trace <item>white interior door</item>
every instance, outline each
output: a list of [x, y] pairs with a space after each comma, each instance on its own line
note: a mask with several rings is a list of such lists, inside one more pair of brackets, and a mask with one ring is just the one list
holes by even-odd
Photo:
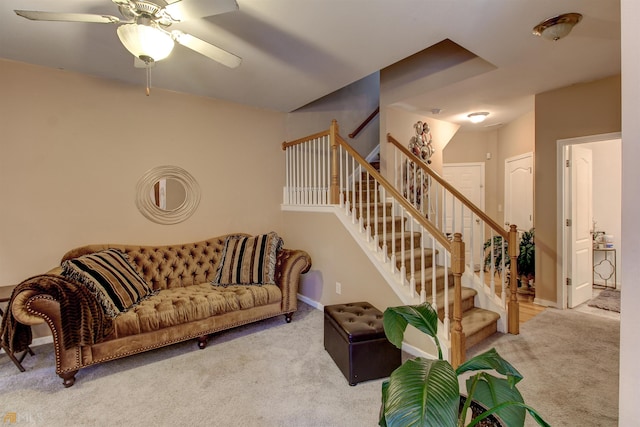
[[[466, 251], [465, 257], [470, 265], [473, 256], [473, 264], [479, 267], [481, 263], [483, 244], [481, 230], [481, 222], [473, 218], [469, 209], [463, 210], [460, 203], [453, 203], [453, 197], [448, 194], [444, 201], [445, 207], [445, 232], [450, 233], [458, 232], [462, 233]], [[456, 163], [443, 165], [443, 178], [453, 186], [475, 205], [483, 211], [485, 207], [484, 163]]]
[[533, 226], [533, 153], [527, 153], [522, 155], [505, 159], [505, 209], [504, 213], [505, 225], [508, 230], [510, 224], [515, 224], [520, 231], [529, 231]]
[[564, 226], [568, 228], [568, 258], [570, 262], [568, 273], [568, 277], [570, 281], [568, 288], [567, 303], [569, 308], [576, 307], [592, 298], [592, 241], [591, 230], [593, 217], [592, 212], [592, 150], [571, 144], [568, 148], [568, 176], [567, 201], [570, 205], [566, 212], [570, 213]]

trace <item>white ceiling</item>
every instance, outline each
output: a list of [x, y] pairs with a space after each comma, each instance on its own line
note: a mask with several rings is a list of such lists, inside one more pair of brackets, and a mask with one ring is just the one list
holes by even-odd
[[[482, 126], [508, 122], [533, 108], [533, 94], [620, 73], [620, 0], [237, 0], [239, 11], [181, 23], [176, 28], [210, 42], [243, 58], [241, 66], [231, 70], [179, 45], [168, 59], [158, 62], [152, 72], [152, 86], [222, 99], [258, 107], [289, 112], [446, 39], [450, 39], [491, 65], [490, 70], [452, 83], [427, 85], [397, 105], [428, 115], [433, 108], [442, 108], [440, 119], [462, 124], [467, 114], [474, 111], [489, 111], [490, 116]], [[116, 25], [104, 24], [29, 21], [14, 14], [15, 9], [106, 14], [120, 16], [117, 7], [109, 0], [1, 0], [0, 5], [0, 57], [8, 59], [89, 74], [139, 85], [144, 94], [145, 71], [133, 66], [133, 58], [120, 43], [116, 34]], [[547, 18], [564, 12], [580, 12], [584, 17], [567, 38], [553, 42], [531, 35], [533, 26]], [[186, 7], [190, 2], [203, 0], [183, 0]]]

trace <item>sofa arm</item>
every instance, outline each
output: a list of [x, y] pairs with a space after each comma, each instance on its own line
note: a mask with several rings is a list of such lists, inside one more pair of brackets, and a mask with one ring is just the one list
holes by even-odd
[[101, 340], [112, 332], [113, 328], [112, 319], [106, 316], [99, 302], [84, 285], [71, 281], [58, 274], [44, 274], [27, 279], [17, 286], [10, 302], [10, 315], [3, 319], [1, 336], [4, 343], [12, 343], [9, 347], [19, 352], [19, 348], [14, 348], [13, 342], [19, 347], [30, 344], [31, 339], [30, 328], [20, 325], [31, 325], [39, 323], [43, 320], [51, 327], [54, 338], [58, 337], [67, 349], [80, 345], [90, 345]]
[[276, 283], [280, 288], [283, 295], [282, 307], [284, 312], [290, 313], [297, 310], [297, 296], [300, 279], [300, 275], [308, 272], [312, 264], [311, 258], [307, 252], [300, 250], [282, 249], [278, 254], [276, 265], [276, 273], [275, 277]]
[[25, 290], [17, 293], [14, 297], [11, 303], [11, 311], [16, 320], [22, 324], [31, 326], [43, 323], [45, 320], [43, 316], [31, 314], [28, 307], [30, 300], [38, 295], [42, 295], [41, 293], [35, 290]]

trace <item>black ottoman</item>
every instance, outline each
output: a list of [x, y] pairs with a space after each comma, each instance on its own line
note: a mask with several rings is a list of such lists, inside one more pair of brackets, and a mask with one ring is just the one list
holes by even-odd
[[367, 302], [359, 302], [344, 304], [324, 306], [324, 346], [344, 375], [350, 385], [369, 380], [387, 377], [401, 364], [401, 351], [389, 342], [385, 335], [383, 327], [383, 313]]

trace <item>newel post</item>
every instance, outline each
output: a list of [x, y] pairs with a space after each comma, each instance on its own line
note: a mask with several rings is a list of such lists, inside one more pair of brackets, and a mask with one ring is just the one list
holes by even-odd
[[461, 278], [465, 268], [465, 243], [463, 242], [461, 233], [455, 233], [454, 238], [451, 244], [451, 269], [454, 279], [454, 295], [453, 320], [451, 330], [451, 365], [456, 368], [465, 361], [466, 349], [466, 342], [465, 334], [462, 327], [462, 287]]
[[338, 149], [337, 136], [339, 133], [339, 128], [337, 120], [333, 119], [330, 128], [331, 159], [331, 166], [330, 198], [330, 204], [340, 204], [339, 199], [338, 154]]
[[510, 261], [510, 281], [509, 285], [510, 291], [510, 296], [508, 306], [508, 332], [511, 334], [519, 334], [519, 303], [517, 299], [517, 268], [518, 246], [518, 237], [516, 225], [511, 225], [508, 234], [508, 249]]

